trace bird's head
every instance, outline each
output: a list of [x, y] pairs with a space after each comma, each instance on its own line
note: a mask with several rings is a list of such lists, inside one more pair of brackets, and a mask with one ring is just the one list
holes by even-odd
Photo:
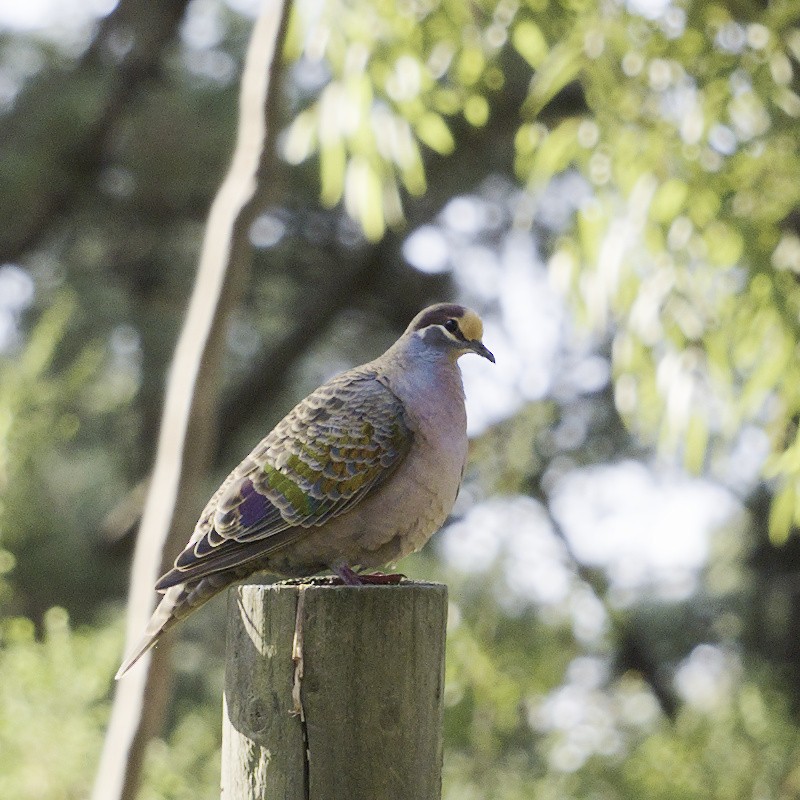
[[406, 330], [406, 334], [417, 336], [429, 346], [447, 353], [454, 361], [463, 354], [470, 352], [476, 353], [494, 363], [495, 357], [482, 342], [483, 324], [477, 313], [466, 307], [455, 304], [440, 303], [422, 310], [411, 322]]

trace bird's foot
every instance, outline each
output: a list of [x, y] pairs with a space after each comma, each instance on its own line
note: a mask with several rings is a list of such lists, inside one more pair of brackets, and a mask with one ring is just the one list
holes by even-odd
[[353, 586], [363, 585], [363, 582], [360, 576], [347, 564], [338, 564], [333, 566], [333, 571], [339, 579], [344, 585]]
[[395, 585], [400, 583], [406, 576], [398, 573], [389, 574], [377, 572], [373, 573], [358, 573], [346, 564], [340, 564], [333, 567], [334, 572], [342, 584], [350, 586], [369, 585]]

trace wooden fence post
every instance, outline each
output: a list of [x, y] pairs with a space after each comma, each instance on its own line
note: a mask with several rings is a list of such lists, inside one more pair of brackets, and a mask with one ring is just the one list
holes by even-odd
[[229, 591], [222, 759], [222, 800], [438, 800], [441, 796], [442, 727], [447, 589], [444, 585], [406, 582], [391, 586], [347, 586], [282, 584], [238, 586]]

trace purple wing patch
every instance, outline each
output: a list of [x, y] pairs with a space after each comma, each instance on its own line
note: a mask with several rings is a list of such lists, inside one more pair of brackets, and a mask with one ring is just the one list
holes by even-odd
[[274, 507], [267, 497], [257, 491], [249, 478], [242, 481], [239, 492], [242, 500], [238, 507], [241, 527], [246, 530], [257, 525]]

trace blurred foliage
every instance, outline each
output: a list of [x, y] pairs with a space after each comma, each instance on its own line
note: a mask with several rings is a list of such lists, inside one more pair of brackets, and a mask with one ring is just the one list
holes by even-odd
[[784, 542], [792, 525], [800, 522], [799, 467], [793, 431], [800, 404], [796, 351], [800, 294], [794, 213], [800, 199], [800, 160], [797, 155], [800, 109], [797, 77], [799, 13], [784, 4], [741, 3], [735, 9], [708, 2], [671, 6], [651, 22], [610, 8], [576, 15], [576, 35], [557, 47], [571, 49], [572, 70], [563, 69], [563, 52], [542, 64], [528, 96], [533, 111], [540, 106], [535, 84], [540, 80], [557, 89], [577, 77], [586, 96], [589, 113], [561, 120], [551, 128], [535, 120], [522, 126], [517, 135], [517, 174], [535, 191], [559, 171], [575, 166], [592, 186], [592, 198], [579, 209], [574, 229], [557, 244], [550, 264], [558, 279], [578, 302], [589, 325], [605, 329], [612, 317], [617, 327], [613, 351], [618, 407], [640, 435], [681, 454], [687, 467], [700, 472], [716, 439], [730, 440], [749, 422], [768, 429], [776, 452], [766, 471], [781, 484], [772, 510], [771, 535]]
[[[789, 798], [799, 796], [800, 547], [790, 534], [800, 521], [800, 384], [796, 346], [800, 313], [799, 9], [789, 2], [576, 2], [572, 0], [369, 2], [297, 2], [287, 44], [280, 150], [273, 173], [274, 201], [250, 232], [256, 251], [248, 296], [231, 321], [216, 475], [196, 477], [210, 488], [291, 403], [336, 369], [373, 357], [425, 302], [460, 292], [485, 310], [500, 343], [513, 322], [496, 290], [497, 273], [468, 266], [477, 252], [491, 266], [515, 234], [530, 235], [547, 263], [547, 283], [565, 296], [583, 333], [580, 348], [611, 370], [613, 382], [522, 401], [473, 442], [471, 466], [452, 528], [401, 569], [412, 577], [446, 580], [452, 598], [445, 701], [445, 798]], [[0, 369], [0, 796], [23, 800], [86, 796], [102, 739], [111, 679], [122, 645], [120, 613], [135, 512], [108, 514], [147, 474], [153, 453], [165, 375], [194, 274], [203, 221], [234, 139], [237, 75], [251, 21], [222, 0], [193, 0], [181, 24], [117, 85], [125, 46], [92, 23], [68, 36], [0, 32], [0, 123], [5, 128], [0, 203], [6, 223], [0, 241]], [[658, 595], [620, 596], [609, 573], [575, 559], [551, 502], [560, 477], [577, 470], [663, 453], [719, 483], [755, 431], [769, 441], [763, 484], [729, 481], [748, 512], [713, 537], [706, 570], [679, 601]], [[180, 679], [162, 737], [149, 746], [141, 797], [151, 800], [216, 797], [219, 766], [220, 614], [214, 605], [184, 626]], [[439, 232], [467, 272], [423, 277], [403, 261], [404, 227]], [[453, 196], [492, 199], [484, 228], [442, 222]]]
[[453, 0], [399, 11], [391, 1], [357, 5], [336, 1], [325, 4], [322, 14], [300, 5], [289, 39], [288, 56], [323, 63], [331, 78], [314, 94], [295, 117], [287, 133], [284, 151], [290, 163], [299, 163], [313, 154], [319, 157], [322, 202], [331, 207], [342, 199], [369, 239], [380, 239], [387, 223], [395, 226], [403, 220], [400, 187], [413, 197], [425, 193], [426, 181], [421, 144], [442, 155], [451, 153], [456, 144], [447, 119], [461, 114], [471, 126], [485, 126], [489, 113], [487, 94], [502, 89], [504, 78], [495, 61], [514, 13], [510, 4], [494, 12], [491, 4], [469, 5]]
[[218, 797], [221, 765], [220, 756], [220, 741], [221, 713], [217, 705], [209, 704], [183, 714], [172, 730], [168, 740], [158, 738], [151, 741], [148, 751], [142, 789], [138, 796], [143, 800], [193, 800], [214, 799]]
[[0, 717], [0, 795], [21, 800], [61, 800], [86, 797], [91, 785], [93, 765], [101, 747], [108, 708], [108, 688], [122, 642], [120, 620], [71, 631], [67, 614], [62, 608], [53, 607], [44, 615], [42, 636], [37, 636], [32, 621], [21, 617], [8, 617], [0, 621], [0, 704], [4, 712]]
[[[71, 600], [76, 609], [105, 595], [120, 577], [119, 569], [104, 576], [100, 559], [92, 571], [94, 586], [87, 587], [82, 567], [97, 556], [82, 527], [97, 527], [109, 504], [124, 490], [124, 483], [109, 481], [106, 472], [111, 458], [102, 439], [110, 433], [122, 447], [125, 438], [115, 413], [129, 403], [137, 386], [129, 374], [115, 374], [112, 356], [103, 342], [85, 344], [75, 351], [64, 341], [76, 315], [76, 302], [71, 293], [58, 292], [30, 330], [23, 349], [12, 358], [0, 355], [0, 528], [0, 610], [6, 613], [27, 613], [36, 617], [54, 603]], [[54, 530], [60, 533], [57, 547], [50, 546]], [[10, 583], [2, 576], [13, 572], [14, 580]], [[40, 581], [43, 575], [51, 576], [49, 582]]]

